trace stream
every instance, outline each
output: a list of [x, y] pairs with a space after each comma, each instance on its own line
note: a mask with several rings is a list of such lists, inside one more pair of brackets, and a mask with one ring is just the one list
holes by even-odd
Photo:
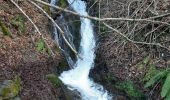
[[[75, 90], [79, 92], [81, 96], [82, 100], [111, 100], [112, 98], [112, 97], [102, 86], [98, 84], [93, 82], [93, 80], [89, 78], [89, 75], [90, 69], [94, 67], [95, 51], [95, 46], [96, 46], [94, 34], [93, 25], [90, 19], [84, 18], [80, 18], [81, 24], [80, 28], [81, 38], [79, 50], [79, 54], [81, 57], [82, 58], [78, 58], [73, 66], [71, 66], [72, 69], [62, 72], [60, 76], [59, 77], [62, 81], [70, 90], [75, 91]], [[86, 2], [81, 0], [67, 0], [72, 9], [81, 15], [88, 15], [88, 13], [86, 11]], [[52, 0], [51, 3], [51, 4], [55, 4], [56, 0]]]

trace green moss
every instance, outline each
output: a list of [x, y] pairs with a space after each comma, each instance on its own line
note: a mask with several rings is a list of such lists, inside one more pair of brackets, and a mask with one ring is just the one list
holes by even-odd
[[8, 80], [4, 81], [3, 85], [0, 87], [0, 98], [5, 99], [10, 99], [16, 97], [19, 93], [21, 88], [20, 85], [21, 81], [19, 77], [17, 75], [14, 80]]
[[43, 39], [39, 39], [36, 46], [37, 51], [41, 52], [45, 52], [49, 54], [50, 55], [51, 55], [51, 51], [50, 50], [46, 45]]
[[50, 49], [51, 48], [48, 48], [44, 40], [42, 38], [38, 40], [36, 44], [36, 49], [37, 51], [47, 53], [50, 57], [52, 53]]
[[46, 5], [44, 5], [43, 8], [43, 10], [49, 14], [51, 17], [51, 14], [50, 7]]
[[37, 43], [37, 48], [36, 49], [41, 52], [43, 51], [44, 53], [46, 49], [44, 40], [43, 39], [39, 39]]
[[7, 36], [11, 36], [12, 35], [8, 27], [2, 22], [1, 17], [0, 19], [0, 27], [2, 30], [3, 34]]
[[65, 8], [69, 5], [68, 4], [67, 0], [59, 0], [58, 2], [58, 6], [63, 7], [61, 8]]
[[56, 87], [60, 87], [62, 85], [62, 81], [59, 79], [57, 75], [53, 74], [48, 74], [47, 77], [50, 82]]
[[21, 33], [25, 32], [26, 26], [25, 28], [25, 23], [24, 16], [18, 15], [16, 16], [11, 20], [11, 24], [18, 29], [19, 33]]
[[122, 81], [124, 82], [120, 82], [115, 85], [116, 88], [121, 90], [127, 93], [128, 95], [128, 96], [132, 97], [139, 98], [144, 96], [140, 90], [139, 92], [139, 89], [132, 83], [134, 82], [128, 81]]

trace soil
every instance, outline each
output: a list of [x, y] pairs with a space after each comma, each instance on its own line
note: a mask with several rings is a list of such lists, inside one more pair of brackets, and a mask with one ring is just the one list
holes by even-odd
[[[17, 74], [21, 79], [21, 88], [22, 86], [19, 96], [22, 100], [53, 100], [61, 96], [61, 88], [56, 88], [50, 83], [46, 77], [46, 75], [54, 73], [55, 75], [56, 71], [56, 68], [61, 60], [62, 62], [63, 60], [64, 59], [60, 56], [60, 52], [57, 51], [54, 42], [51, 38], [50, 32], [49, 29], [49, 22], [47, 18], [38, 10], [36, 8], [26, 1], [18, 1], [19, 5], [33, 21], [37, 26], [40, 30], [41, 32], [44, 36], [48, 44], [55, 54], [55, 56], [51, 56], [46, 52], [41, 52], [36, 49], [37, 43], [40, 38], [40, 37], [33, 26], [16, 7], [8, 0], [0, 0], [0, 20], [1, 18], [3, 24], [9, 29], [12, 35], [13, 36], [7, 36], [3, 35], [3, 33], [1, 29], [0, 30], [0, 82], [4, 82], [2, 81], [7, 80], [13, 79]], [[17, 16], [24, 16], [25, 30], [21, 32], [18, 28], [12, 25], [12, 19], [16, 17]]]
[[[56, 48], [54, 42], [51, 38], [50, 30], [48, 30], [50, 26], [47, 18], [36, 8], [26, 1], [18, 1], [19, 5], [30, 17], [40, 30], [48, 44], [54, 52], [55, 56], [51, 56], [46, 52], [41, 52], [36, 49], [37, 43], [39, 41], [40, 37], [35, 30], [32, 24], [24, 17], [25, 25], [25, 32], [21, 31], [17, 26], [12, 25], [12, 19], [19, 15], [23, 16], [21, 12], [8, 0], [0, 0], [0, 19], [9, 29], [12, 34], [11, 36], [4, 36], [2, 30], [0, 30], [0, 82], [7, 80], [13, 79], [17, 75], [19, 75], [21, 79], [21, 86], [22, 88], [19, 96], [23, 100], [53, 100], [57, 98], [62, 98], [62, 100], [66, 100], [63, 93], [62, 87], [56, 88], [47, 80], [46, 75], [54, 73], [58, 70], [56, 66], [63, 65], [63, 59], [61, 55]], [[152, 100], [161, 100], [160, 93], [160, 85], [157, 85], [154, 90], [150, 89], [145, 89], [143, 86], [144, 82], [140, 81], [148, 71], [149, 67], [140, 68], [139, 64], [147, 57], [150, 56], [150, 62], [158, 69], [164, 69], [170, 66], [170, 52], [162, 48], [153, 46], [141, 45], [135, 45], [129, 42], [125, 42], [125, 44], [122, 44], [121, 37], [114, 32], [110, 32], [101, 25], [99, 28], [98, 23], [94, 21], [98, 42], [98, 46], [96, 49], [96, 55], [95, 66], [92, 70], [90, 76], [95, 80], [93, 81], [98, 82], [104, 86], [108, 90], [113, 94], [116, 94], [115, 99], [118, 100], [125, 100], [129, 99], [127, 95], [122, 91], [117, 90], [112, 86], [116, 83], [120, 81], [130, 80], [134, 82], [137, 87]], [[127, 10], [122, 10], [128, 7], [128, 4], [133, 0], [101, 0], [100, 17], [125, 17], [127, 14]], [[151, 15], [160, 14], [167, 12], [170, 12], [170, 4], [168, 0], [158, 0], [157, 5], [156, 12], [154, 12], [153, 8], [149, 9], [149, 15], [147, 14], [143, 17], [147, 17]], [[98, 17], [99, 11], [98, 6], [98, 2], [94, 3], [93, 0], [86, 1], [90, 2], [89, 7], [90, 7], [89, 12], [94, 16]], [[166, 46], [170, 45], [169, 41], [170, 37], [167, 36], [160, 39]], [[114, 22], [106, 22], [114, 27], [121, 24], [116, 21]], [[166, 17], [163, 21], [168, 21], [170, 17]], [[136, 5], [131, 8], [135, 9]], [[99, 31], [102, 26], [103, 29]], [[150, 0], [147, 1], [150, 2]]]
[[[144, 84], [146, 83], [141, 81], [146, 74], [148, 72], [149, 68], [146, 64], [146, 66], [141, 68], [140, 65], [144, 60], [145, 58], [149, 56], [150, 62], [151, 63], [157, 68], [155, 69], [165, 69], [170, 66], [170, 53], [169, 51], [159, 47], [144, 45], [134, 45], [134, 43], [127, 42], [126, 40], [122, 40], [120, 36], [114, 32], [103, 26], [101, 23], [100, 27], [98, 22], [95, 26], [96, 28], [97, 37], [98, 41], [98, 46], [96, 49], [96, 57], [94, 70], [93, 68], [91, 72], [91, 77], [96, 81], [104, 85], [106, 89], [110, 91], [111, 94], [124, 95], [123, 98], [128, 99], [127, 97], [124, 97], [126, 94], [119, 92], [115, 92], [119, 90], [114, 88], [114, 84], [122, 81], [126, 81], [129, 80], [133, 82], [148, 98], [148, 99], [155, 100], [161, 100], [160, 93], [160, 89], [161, 91], [160, 85], [155, 86], [155, 89], [152, 88], [148, 89], [144, 88]], [[97, 3], [92, 2], [91, 5], [94, 4], [93, 5], [90, 10], [93, 11], [92, 14], [94, 16], [99, 16], [99, 13], [101, 18], [118, 17], [126, 17], [127, 15], [127, 9], [128, 5], [133, 1], [129, 0], [101, 0], [100, 3], [100, 13], [99, 10], [99, 5], [98, 1]], [[168, 12], [170, 13], [168, 0], [158, 0], [157, 3], [157, 7], [156, 9], [157, 13], [162, 14]], [[124, 32], [124, 30], [120, 25], [121, 21], [107, 21], [109, 22], [105, 22], [115, 28], [120, 29], [120, 31]], [[166, 46], [169, 47], [170, 43], [170, 42], [166, 40], [166, 38], [170, 38], [169, 34], [168, 36], [162, 37], [163, 42], [160, 43], [167, 43]], [[111, 79], [107, 80], [108, 79], [107, 75], [111, 76]], [[153, 16], [151, 13], [147, 12], [149, 16]], [[169, 16], [164, 19], [169, 20]], [[135, 10], [135, 6], [136, 5], [132, 6]], [[161, 30], [157, 30], [158, 32]], [[152, 8], [151, 6], [150, 11]]]

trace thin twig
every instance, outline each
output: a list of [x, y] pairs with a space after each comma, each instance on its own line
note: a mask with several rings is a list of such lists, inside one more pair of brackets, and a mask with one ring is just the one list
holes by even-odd
[[134, 41], [130, 39], [125, 35], [119, 31], [120, 30], [115, 29], [107, 24], [103, 22], [104, 25], [110, 29], [114, 31], [126, 39], [126, 40], [135, 44], [139, 44], [152, 45], [158, 46], [168, 50], [169, 52], [170, 50], [170, 48], [168, 48], [164, 46], [159, 43], [152, 43], [142, 42]]
[[44, 41], [47, 47], [50, 51], [53, 57], [54, 55], [54, 54], [52, 50], [51, 51], [50, 47], [47, 42], [46, 42], [44, 37], [37, 26], [36, 26], [30, 17], [23, 11], [21, 7], [19, 7], [17, 3], [14, 2], [14, 0], [10, 0], [22, 13], [31, 23], [34, 27], [38, 33], [39, 35]]
[[70, 10], [64, 9], [58, 6], [50, 5], [50, 4], [40, 0], [33, 0], [40, 3], [54, 8], [65, 12], [70, 13], [74, 15], [80, 16], [81, 17], [90, 19], [98, 21], [143, 21], [155, 23], [160, 23], [168, 25], [170, 25], [169, 23], [165, 22], [152, 20], [153, 18], [154, 17], [142, 19], [137, 19], [123, 18], [102, 18], [94, 17], [87, 15], [88, 16], [82, 15], [80, 15], [80, 14]]
[[59, 32], [64, 40], [65, 42], [68, 46], [74, 53], [75, 55], [79, 57], [78, 53], [71, 45], [67, 40], [65, 36], [63, 31], [57, 24], [47, 13], [48, 12], [45, 12], [42, 8], [32, 1], [30, 0], [28, 0], [28, 1], [40, 10], [48, 17], [55, 26], [59, 31]]

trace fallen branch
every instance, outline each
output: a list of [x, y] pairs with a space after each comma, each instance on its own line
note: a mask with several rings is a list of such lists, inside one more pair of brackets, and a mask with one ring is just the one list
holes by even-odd
[[50, 51], [53, 57], [54, 55], [54, 54], [52, 50], [51, 50], [49, 45], [48, 44], [45, 40], [44, 36], [43, 36], [38, 28], [34, 23], [30, 17], [23, 11], [21, 7], [19, 7], [17, 3], [16, 4], [14, 0], [10, 0], [22, 13], [31, 23], [34, 27], [38, 33], [39, 35], [44, 41], [47, 47]]
[[155, 23], [160, 23], [168, 25], [170, 25], [170, 24], [166, 22], [151, 20], [158, 17], [160, 18], [161, 17], [167, 16], [167, 14], [165, 15], [161, 15], [149, 18], [141, 19], [137, 19], [123, 18], [101, 18], [89, 16], [81, 15], [80, 14], [70, 10], [68, 10], [58, 6], [50, 5], [50, 4], [40, 0], [33, 0], [44, 5], [46, 5], [54, 8], [65, 12], [70, 13], [74, 15], [80, 16], [81, 17], [90, 19], [98, 21], [143, 21]]
[[164, 46], [159, 43], [152, 43], [142, 42], [134, 41], [130, 39], [125, 35], [118, 30], [103, 22], [103, 23], [105, 26], [119, 34], [121, 36], [125, 38], [126, 40], [135, 44], [139, 44], [152, 45], [158, 46], [168, 50], [169, 52], [170, 50], [170, 48], [168, 48]]
[[78, 54], [78, 53], [71, 45], [67, 40], [65, 36], [63, 31], [62, 30], [53, 19], [54, 18], [52, 18], [48, 15], [46, 11], [45, 11], [38, 5], [34, 2], [30, 0], [28, 0], [28, 1], [40, 10], [46, 15], [55, 26], [59, 31], [59, 32], [64, 40], [66, 44], [66, 46], [67, 44], [69, 48], [73, 51], [76, 56], [80, 57]]

